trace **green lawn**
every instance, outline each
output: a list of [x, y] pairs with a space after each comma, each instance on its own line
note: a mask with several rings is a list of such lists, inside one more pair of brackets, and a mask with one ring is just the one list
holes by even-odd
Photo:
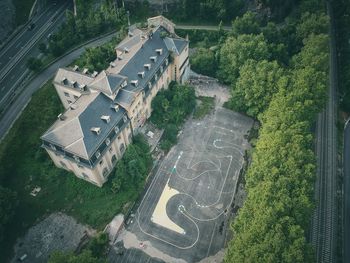
[[[124, 186], [118, 194], [111, 193], [111, 179], [103, 188], [99, 188], [89, 183], [83, 181], [63, 170], [55, 167], [46, 152], [40, 147], [41, 143], [39, 138], [46, 129], [52, 124], [63, 109], [55, 90], [50, 81], [36, 93], [5, 139], [0, 145], [0, 178], [2, 186], [15, 190], [18, 194], [18, 205], [13, 219], [6, 229], [4, 244], [0, 246], [0, 254], [7, 259], [11, 254], [15, 240], [31, 226], [49, 214], [55, 211], [62, 211], [73, 216], [82, 223], [91, 225], [95, 228], [101, 229], [118, 213], [125, 210], [125, 205], [131, 202], [137, 198], [139, 190], [131, 185]], [[43, 189], [36, 197], [32, 197], [29, 193], [37, 185]]]
[[196, 107], [194, 112], [193, 117], [194, 119], [198, 119], [202, 118], [213, 110], [215, 105], [215, 99], [212, 97], [199, 96], [198, 98], [199, 102]]
[[17, 26], [21, 25], [27, 22], [28, 18], [30, 12], [34, 2], [36, 1], [34, 0], [13, 0], [13, 3], [15, 7], [15, 21]]

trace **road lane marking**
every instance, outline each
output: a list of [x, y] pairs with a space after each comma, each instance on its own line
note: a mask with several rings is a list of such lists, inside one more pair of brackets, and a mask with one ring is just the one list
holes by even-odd
[[15, 48], [19, 47], [20, 44], [21, 46], [22, 42], [19, 42], [19, 43], [15, 45]]

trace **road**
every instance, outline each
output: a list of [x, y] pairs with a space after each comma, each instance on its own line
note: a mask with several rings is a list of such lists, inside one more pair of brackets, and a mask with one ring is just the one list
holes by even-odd
[[28, 103], [33, 93], [37, 90], [45, 83], [55, 74], [59, 67], [64, 67], [71, 63], [83, 53], [87, 47], [92, 47], [101, 45], [111, 40], [114, 35], [115, 34], [111, 34], [101, 39], [99, 39], [73, 51], [60, 59], [54, 63], [40, 74], [33, 79], [20, 94], [7, 110], [3, 116], [0, 121], [0, 142], [11, 127], [22, 111]]
[[330, 64], [329, 81], [330, 81], [327, 105], [325, 110], [319, 114], [317, 122], [316, 132], [317, 174], [315, 186], [315, 191], [316, 209], [313, 216], [311, 234], [311, 241], [315, 249], [317, 262], [328, 262], [326, 263], [336, 262], [337, 234], [337, 210], [336, 187], [337, 176], [336, 172], [337, 164], [336, 125], [337, 104], [336, 91], [337, 84], [336, 63], [336, 52], [333, 14], [330, 4], [327, 8], [331, 19], [330, 38]]
[[49, 6], [45, 11], [31, 21], [36, 25], [32, 30], [28, 30], [26, 27], [0, 51], [0, 106], [5, 106], [17, 85], [30, 73], [26, 66], [26, 63], [29, 57], [38, 57], [40, 54], [38, 47], [39, 43], [45, 40], [48, 34], [55, 31], [64, 20], [65, 9], [69, 5], [65, 2], [61, 2], [56, 5]]
[[350, 205], [350, 151], [350, 125], [348, 121], [344, 131], [344, 154], [343, 158], [344, 170], [344, 183], [343, 181], [344, 187], [344, 214], [343, 212], [344, 217], [344, 221], [343, 230], [344, 228], [343, 237], [344, 237], [343, 242], [343, 263], [350, 262]]

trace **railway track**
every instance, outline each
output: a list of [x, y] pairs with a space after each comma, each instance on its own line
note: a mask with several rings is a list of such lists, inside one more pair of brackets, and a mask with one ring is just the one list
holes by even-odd
[[336, 75], [336, 50], [334, 37], [334, 27], [332, 19], [332, 10], [328, 3], [328, 11], [331, 18], [330, 43], [330, 70], [329, 79], [330, 83], [329, 88], [327, 105], [325, 110], [319, 114], [317, 123], [316, 134], [317, 176], [315, 186], [315, 193], [316, 207], [313, 218], [310, 238], [315, 250], [316, 258], [316, 262], [328, 263], [336, 262], [336, 249], [337, 213], [336, 184], [337, 180], [336, 176], [337, 160], [336, 152], [337, 147], [336, 142], [336, 114], [337, 110], [336, 97], [336, 86], [337, 82]]

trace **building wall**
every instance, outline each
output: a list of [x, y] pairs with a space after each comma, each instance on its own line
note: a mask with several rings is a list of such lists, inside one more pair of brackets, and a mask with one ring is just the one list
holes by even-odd
[[[181, 80], [181, 77], [188, 67], [189, 65], [189, 61], [188, 56], [189, 58], [189, 45], [187, 44], [185, 48], [183, 50], [179, 55], [180, 56], [175, 56], [174, 60], [173, 73], [173, 77], [177, 82], [182, 83], [187, 79]], [[181, 67], [185, 61], [187, 61], [186, 62], [182, 68]], [[176, 75], [176, 77], [174, 76]], [[176, 71], [176, 74], [175, 73]]]
[[[132, 133], [131, 129], [130, 124], [119, 133], [115, 140], [111, 142], [107, 151], [103, 155], [95, 166], [90, 168], [79, 164], [75, 161], [66, 158], [62, 155], [58, 154], [50, 149], [45, 148], [55, 165], [59, 168], [61, 168], [73, 173], [79, 178], [85, 180], [94, 184], [100, 187], [106, 182], [117, 161], [121, 158], [127, 147], [131, 143], [132, 139]], [[107, 173], [103, 173], [106, 169]], [[115, 159], [112, 157], [115, 156]]]

